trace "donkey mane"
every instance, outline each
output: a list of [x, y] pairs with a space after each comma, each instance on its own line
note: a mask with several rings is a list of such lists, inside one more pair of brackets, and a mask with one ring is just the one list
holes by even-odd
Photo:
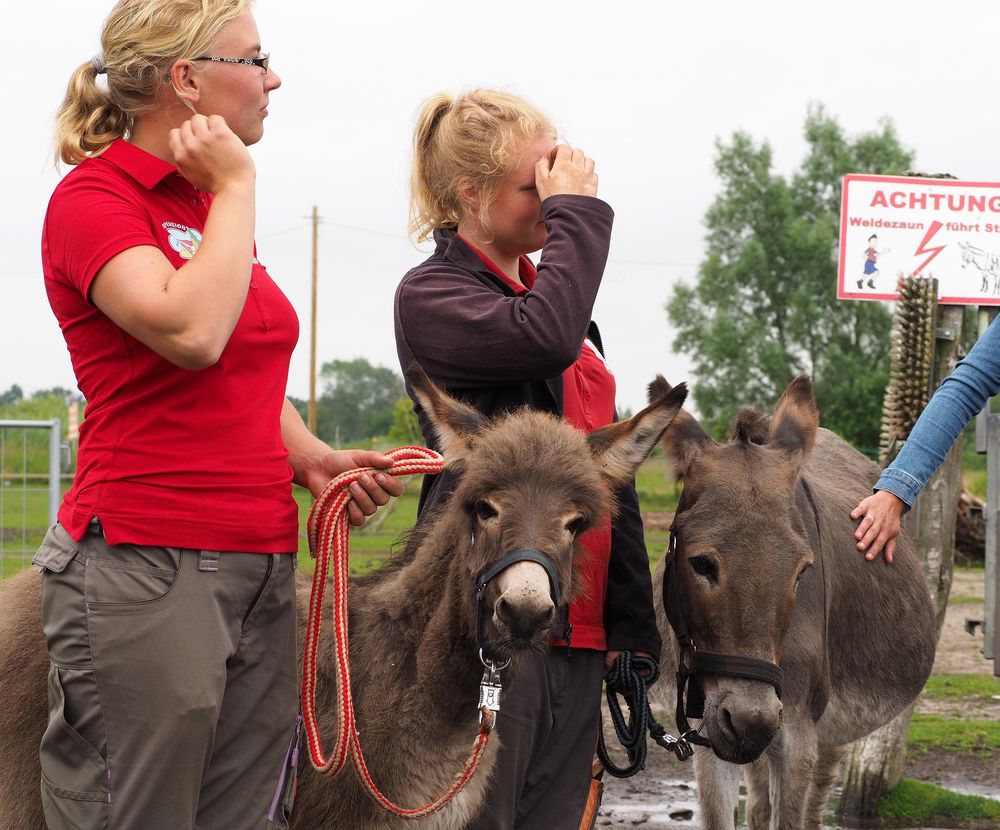
[[749, 408], [739, 410], [734, 420], [731, 430], [732, 440], [737, 443], [763, 445], [767, 443], [771, 420], [770, 414]]

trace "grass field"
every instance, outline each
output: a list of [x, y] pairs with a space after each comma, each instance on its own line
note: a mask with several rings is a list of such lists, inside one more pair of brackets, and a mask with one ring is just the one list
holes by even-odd
[[44, 538], [49, 522], [49, 495], [47, 483], [25, 485], [22, 481], [3, 479], [0, 483], [0, 579], [9, 576], [29, 564], [32, 557]]

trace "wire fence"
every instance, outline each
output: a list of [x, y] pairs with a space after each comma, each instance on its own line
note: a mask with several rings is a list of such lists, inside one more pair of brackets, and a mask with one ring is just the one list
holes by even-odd
[[0, 578], [4, 578], [27, 566], [42, 540], [48, 527], [55, 522], [61, 495], [61, 470], [62, 436], [60, 418], [42, 421], [0, 420]]

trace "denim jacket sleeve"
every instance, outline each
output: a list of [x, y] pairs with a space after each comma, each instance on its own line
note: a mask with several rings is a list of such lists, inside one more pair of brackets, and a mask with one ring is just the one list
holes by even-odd
[[954, 370], [942, 383], [918, 419], [898, 456], [885, 470], [875, 485], [875, 490], [889, 490], [911, 507], [920, 490], [942, 462], [949, 449], [966, 425], [1000, 389], [1000, 317], [998, 317]]

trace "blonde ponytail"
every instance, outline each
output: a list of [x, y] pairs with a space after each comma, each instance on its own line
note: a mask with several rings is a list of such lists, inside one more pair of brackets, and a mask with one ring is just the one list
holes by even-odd
[[457, 226], [461, 217], [461, 209], [452, 180], [454, 173], [442, 159], [442, 154], [436, 151], [434, 141], [436, 132], [441, 120], [450, 108], [454, 100], [450, 94], [442, 92], [427, 100], [423, 105], [418, 116], [414, 137], [414, 155], [411, 173], [409, 231], [420, 241], [427, 239], [436, 227]]
[[97, 68], [91, 60], [77, 68], [70, 79], [64, 100], [59, 110], [56, 125], [56, 159], [70, 165], [77, 165], [89, 156], [100, 155], [116, 138], [123, 137], [130, 130], [132, 119], [113, 102], [110, 91], [99, 86], [97, 82]]
[[411, 174], [409, 231], [418, 242], [427, 240], [435, 229], [457, 227], [465, 212], [458, 193], [462, 180], [470, 181], [480, 193], [478, 217], [484, 228], [489, 229], [489, 210], [496, 198], [502, 181], [517, 163], [516, 153], [524, 142], [548, 134], [555, 135], [555, 130], [548, 118], [536, 108], [517, 96], [488, 89], [477, 89], [455, 97], [447, 93], [439, 93], [424, 102], [418, 114], [414, 137], [414, 152]]

